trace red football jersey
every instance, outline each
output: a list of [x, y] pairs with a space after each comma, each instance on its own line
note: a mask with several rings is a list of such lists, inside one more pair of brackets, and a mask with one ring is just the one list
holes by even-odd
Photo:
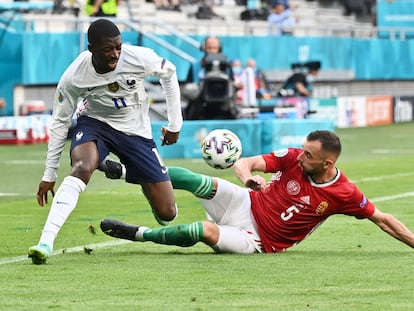
[[298, 163], [297, 156], [303, 151], [300, 149], [290, 148], [263, 155], [266, 165], [266, 172], [274, 173], [273, 177], [264, 190], [250, 192], [252, 204], [252, 213], [257, 224], [263, 247], [265, 252], [279, 252], [297, 244], [314, 231], [325, 219], [334, 214], [343, 214], [363, 218], [371, 217], [374, 212], [375, 207], [354, 184], [350, 182], [344, 174], [338, 168], [338, 174], [332, 181], [321, 184], [314, 183], [310, 177], [304, 175], [302, 170]]

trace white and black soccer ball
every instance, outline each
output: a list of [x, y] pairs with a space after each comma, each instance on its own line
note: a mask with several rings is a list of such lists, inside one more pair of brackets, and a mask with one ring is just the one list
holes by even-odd
[[229, 130], [225, 129], [217, 129], [208, 133], [206, 137], [203, 139], [201, 147], [201, 153], [203, 158], [208, 165], [214, 168], [219, 169], [226, 169], [232, 166], [240, 157], [242, 153], [242, 146], [241, 142], [239, 138], [236, 134]]

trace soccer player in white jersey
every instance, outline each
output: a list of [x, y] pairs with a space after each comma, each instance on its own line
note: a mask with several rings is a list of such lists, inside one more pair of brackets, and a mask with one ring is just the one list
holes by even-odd
[[[40, 207], [48, 203], [48, 192], [54, 196], [49, 214], [45, 224], [38, 244], [29, 248], [28, 255], [36, 265], [45, 263], [53, 249], [55, 238], [68, 217], [76, 206], [80, 193], [84, 191], [93, 173], [110, 153], [116, 154], [128, 170], [125, 177], [127, 182], [141, 185], [142, 189], [150, 204], [156, 218], [163, 225], [176, 218], [177, 211], [174, 193], [167, 169], [163, 164], [152, 136], [149, 114], [149, 102], [144, 87], [144, 78], [151, 76], [158, 77], [166, 95], [168, 119], [168, 125], [162, 128], [162, 145], [170, 145], [177, 142], [182, 123], [180, 92], [175, 66], [148, 48], [123, 44], [120, 32], [114, 23], [106, 19], [100, 19], [93, 22], [88, 29], [88, 50], [81, 53], [66, 70], [58, 83], [53, 110], [53, 120], [50, 127], [50, 138], [44, 174], [38, 188], [37, 200]], [[81, 112], [73, 132], [70, 151], [72, 169], [70, 175], [65, 177], [55, 194], [54, 189], [60, 159], [78, 102], [82, 97], [87, 103]]]
[[[111, 236], [136, 241], [151, 241], [156, 243], [183, 246], [191, 246], [200, 241], [208, 245], [218, 252], [239, 253], [250, 253], [259, 252], [270, 253], [281, 252], [301, 242], [329, 217], [336, 214], [342, 214], [355, 217], [359, 219], [367, 218], [388, 234], [409, 246], [414, 248], [414, 234], [403, 224], [390, 214], [381, 212], [336, 166], [336, 162], [341, 152], [341, 144], [338, 136], [331, 131], [311, 131], [301, 148], [291, 148], [270, 153], [241, 159], [234, 164], [235, 173], [247, 189], [219, 178], [215, 178], [195, 173], [183, 168], [169, 167], [171, 180], [175, 189], [184, 189], [199, 197], [210, 221], [197, 221], [191, 224], [183, 224], [154, 229], [127, 224], [115, 219], [104, 219], [101, 223], [101, 230]], [[253, 175], [254, 171], [274, 174], [269, 184], [261, 175]]]

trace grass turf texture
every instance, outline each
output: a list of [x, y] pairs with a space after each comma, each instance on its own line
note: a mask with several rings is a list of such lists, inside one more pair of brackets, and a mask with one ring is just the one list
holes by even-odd
[[[214, 254], [206, 245], [198, 244], [190, 249], [145, 243], [130, 243], [95, 248], [98, 243], [120, 242], [103, 234], [98, 228], [101, 218], [116, 217], [125, 221], [150, 226], [157, 225], [139, 188], [120, 181], [106, 180], [101, 172], [95, 173], [85, 193], [81, 195], [78, 205], [61, 231], [54, 247], [60, 254], [50, 258], [47, 265], [34, 266], [29, 259], [23, 259], [29, 247], [37, 242], [50, 205], [42, 208], [37, 206], [35, 195], [42, 174], [46, 144], [25, 146], [0, 146], [0, 161], [2, 169], [2, 184], [0, 200], [0, 266], [1, 310], [100, 310], [104, 309], [135, 310], [413, 310], [412, 287], [414, 280], [412, 272], [413, 250], [385, 234], [367, 220], [360, 221], [347, 216], [335, 216], [329, 219], [304, 242], [282, 254], [224, 255]], [[414, 231], [413, 189], [414, 179], [414, 145], [412, 138], [414, 123], [389, 126], [338, 130], [344, 149], [338, 165], [376, 204], [381, 210], [392, 213]], [[187, 223], [204, 218], [204, 214], [196, 199], [184, 191], [176, 191], [180, 217], [174, 223]], [[236, 182], [232, 170], [214, 170], [199, 160], [167, 160], [167, 165], [180, 165], [202, 173], [218, 175]], [[58, 184], [69, 171], [68, 152], [66, 148], [59, 172]], [[84, 246], [92, 250], [90, 254], [81, 250]], [[95, 228], [96, 234], [90, 233], [90, 225]], [[76, 246], [81, 251], [71, 252]]]

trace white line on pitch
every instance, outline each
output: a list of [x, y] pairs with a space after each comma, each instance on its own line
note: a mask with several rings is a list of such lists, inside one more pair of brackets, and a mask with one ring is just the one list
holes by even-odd
[[356, 183], [367, 182], [383, 180], [385, 179], [392, 178], [406, 177], [413, 176], [414, 174], [414, 172], [407, 172], [405, 173], [398, 173], [394, 174], [377, 176], [373, 177], [368, 177], [362, 178], [358, 180], [353, 180], [352, 182]]
[[381, 202], [388, 201], [401, 198], [414, 196], [414, 192], [405, 192], [407, 193], [403, 193], [394, 195], [386, 196], [370, 199], [372, 202], [376, 203]]
[[[83, 246], [78, 246], [70, 248], [64, 249], [56, 250], [52, 252], [51, 256], [60, 255], [58, 254], [68, 253], [79, 252], [84, 251], [85, 247], [93, 249], [106, 247], [113, 246], [121, 245], [125, 244], [132, 243], [132, 241], [124, 240], [115, 240], [113, 241], [109, 241], [100, 243], [90, 244]], [[0, 265], [3, 264], [14, 263], [19, 262], [24, 260], [28, 260], [28, 256], [26, 255], [22, 255], [24, 256], [20, 256], [8, 258], [1, 258], [0, 261]]]

